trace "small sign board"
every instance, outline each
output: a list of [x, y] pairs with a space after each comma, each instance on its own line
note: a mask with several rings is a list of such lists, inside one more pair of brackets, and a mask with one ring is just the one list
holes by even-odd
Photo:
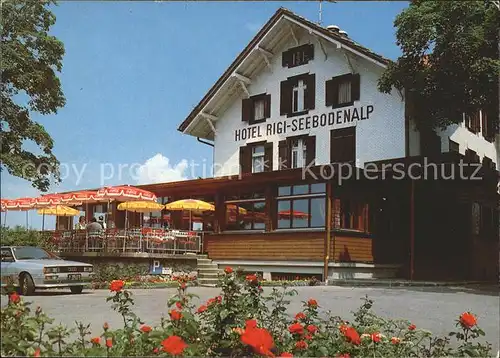
[[160, 260], [155, 259], [151, 261], [150, 268], [150, 274], [165, 275], [171, 275], [172, 273], [172, 269], [167, 262], [163, 262]]

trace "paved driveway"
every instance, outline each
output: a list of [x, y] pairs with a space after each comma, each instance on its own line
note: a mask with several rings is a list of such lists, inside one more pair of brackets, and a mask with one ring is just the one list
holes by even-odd
[[[500, 348], [499, 339], [500, 333], [499, 300], [498, 291], [490, 290], [483, 291], [454, 288], [355, 288], [328, 286], [297, 288], [299, 295], [294, 297], [290, 306], [292, 315], [300, 311], [301, 301], [313, 298], [317, 299], [322, 309], [331, 311], [336, 315], [352, 319], [351, 311], [356, 309], [362, 303], [361, 298], [367, 295], [374, 300], [374, 311], [383, 317], [408, 319], [421, 328], [427, 329], [437, 334], [445, 335], [454, 328], [454, 320], [462, 311], [471, 311], [477, 315], [479, 324], [486, 332], [485, 340], [492, 343], [495, 352]], [[86, 291], [81, 295], [72, 295], [63, 291], [43, 292], [27, 299], [35, 306], [40, 306], [55, 319], [55, 323], [61, 322], [73, 327], [75, 320], [91, 324], [94, 332], [99, 333], [104, 321], [115, 327], [120, 325], [120, 316], [112, 310], [104, 299], [110, 294], [107, 290]], [[167, 299], [175, 293], [175, 289], [132, 289], [136, 303], [135, 311], [141, 319], [149, 324], [159, 323], [161, 316], [167, 312]], [[215, 288], [196, 287], [189, 290], [198, 295], [202, 301], [217, 295], [219, 291]], [[1, 302], [2, 306], [7, 302], [6, 297], [2, 295]]]

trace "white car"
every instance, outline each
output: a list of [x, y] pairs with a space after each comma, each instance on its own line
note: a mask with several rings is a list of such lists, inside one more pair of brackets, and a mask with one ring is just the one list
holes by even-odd
[[84, 287], [88, 285], [92, 279], [93, 275], [93, 265], [85, 263], [64, 260], [55, 255], [37, 247], [27, 246], [1, 246], [1, 286], [4, 287], [10, 283], [20, 288], [21, 294], [26, 295], [30, 295], [34, 293], [36, 289], [47, 289], [54, 288], [69, 287], [72, 293], [81, 293]]

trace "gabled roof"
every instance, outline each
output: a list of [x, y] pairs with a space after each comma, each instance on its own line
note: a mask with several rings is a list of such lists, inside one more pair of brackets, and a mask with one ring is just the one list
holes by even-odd
[[[241, 68], [245, 67], [251, 74], [259, 72], [256, 67], [246, 67], [246, 62], [252, 62], [248, 59], [258, 52], [259, 48], [264, 52], [270, 52], [269, 47], [277, 47], [279, 40], [270, 40], [268, 35], [272, 32], [277, 33], [281, 30], [276, 30], [277, 24], [283, 22], [288, 22], [288, 25], [302, 28], [317, 36], [318, 38], [335, 43], [338, 48], [343, 48], [351, 52], [367, 59], [384, 68], [392, 61], [366, 48], [347, 37], [335, 32], [329, 30], [300, 16], [285, 8], [279, 8], [276, 12], [261, 29], [210, 89], [195, 108], [191, 112], [185, 120], [179, 125], [178, 130], [184, 133], [194, 135], [193, 133], [187, 133], [187, 130], [195, 119], [200, 115], [205, 108], [214, 98], [219, 91], [224, 88], [229, 94], [235, 86], [228, 85], [228, 81], [235, 76], [236, 71], [241, 76]], [[213, 131], [213, 126], [207, 123], [206, 128], [209, 131], [204, 135], [197, 134], [196, 136], [208, 139], [213, 139], [208, 133]], [[204, 112], [207, 122], [215, 118], [212, 113]], [[266, 48], [262, 47], [263, 42], [267, 42]], [[248, 74], [246, 77], [251, 78]]]

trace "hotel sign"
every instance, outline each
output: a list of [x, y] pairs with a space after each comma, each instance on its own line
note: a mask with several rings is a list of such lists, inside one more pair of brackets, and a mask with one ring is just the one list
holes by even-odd
[[318, 128], [331, 127], [357, 121], [369, 119], [374, 110], [374, 105], [368, 105], [366, 106], [345, 108], [325, 113], [292, 118], [275, 122], [258, 124], [244, 128], [235, 130], [234, 137], [235, 141], [247, 140], [251, 139], [264, 138], [269, 136], [292, 133], [300, 131], [309, 130]]

